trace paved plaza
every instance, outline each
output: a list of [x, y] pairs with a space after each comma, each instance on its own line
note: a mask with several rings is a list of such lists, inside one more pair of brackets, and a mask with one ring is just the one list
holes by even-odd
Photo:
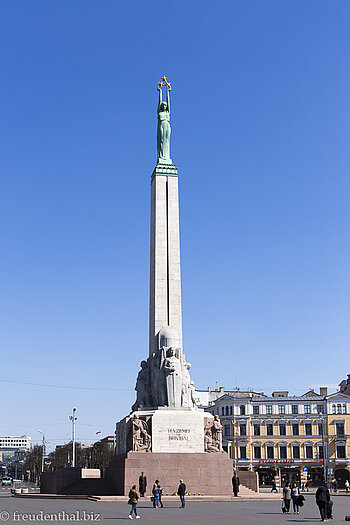
[[[227, 502], [188, 502], [184, 510], [180, 509], [178, 502], [170, 502], [162, 509], [153, 509], [149, 501], [141, 501], [138, 507], [141, 518], [140, 523], [167, 525], [204, 525], [208, 524], [221, 525], [243, 524], [248, 525], [263, 525], [311, 523], [316, 523], [320, 521], [314, 496], [306, 496], [306, 504], [301, 510], [300, 515], [282, 515], [280, 501], [246, 502], [241, 501]], [[122, 520], [128, 520], [128, 514], [130, 507], [127, 503], [106, 502], [100, 503], [84, 500], [25, 499], [15, 498], [3, 493], [0, 497], [0, 521], [7, 523], [17, 523], [22, 521], [39, 523], [52, 521], [66, 523], [73, 521], [83, 522], [88, 521], [102, 522], [108, 525], [114, 522], [118, 523]], [[346, 514], [350, 514], [350, 496], [333, 496], [334, 506], [334, 519], [329, 522], [335, 524], [345, 523], [344, 518]], [[55, 514], [62, 517], [51, 520], [43, 517], [44, 514]], [[74, 515], [76, 519], [66, 520], [62, 518], [64, 513], [68, 515]], [[20, 513], [25, 513], [31, 516], [24, 519]], [[36, 519], [31, 515], [37, 515]]]

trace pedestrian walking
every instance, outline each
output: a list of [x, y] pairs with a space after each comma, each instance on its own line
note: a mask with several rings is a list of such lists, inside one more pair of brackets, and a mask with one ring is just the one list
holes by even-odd
[[143, 472], [142, 472], [139, 478], [139, 491], [141, 498], [142, 496], [143, 498], [146, 491], [147, 485], [147, 478], [144, 474]]
[[158, 487], [157, 485], [158, 491], [158, 507], [163, 508], [164, 506], [162, 502], [163, 487], [162, 489], [160, 482], [158, 482]]
[[290, 483], [288, 481], [283, 489], [283, 498], [285, 509], [285, 513], [289, 514], [290, 513], [291, 497], [292, 499]]
[[181, 502], [181, 508], [185, 508], [185, 502], [186, 486], [183, 481], [184, 480], [180, 479], [180, 483], [177, 492], [180, 498]]
[[294, 514], [299, 514], [299, 503], [300, 503], [299, 499], [300, 493], [299, 488], [298, 488], [296, 483], [294, 482], [292, 486], [291, 493], [291, 495], [293, 503], [293, 510]]
[[233, 475], [232, 479], [232, 483], [233, 491], [235, 497], [238, 497], [239, 488], [240, 482], [236, 472]]
[[320, 515], [323, 522], [327, 520], [327, 505], [330, 500], [330, 494], [328, 489], [326, 485], [324, 484], [317, 489], [316, 494], [316, 503], [319, 509]]
[[277, 494], [277, 491], [278, 493], [276, 483], [274, 479], [272, 482], [271, 494], [274, 490]]
[[345, 484], [346, 493], [349, 493], [350, 485], [349, 480], [347, 480], [346, 479]]
[[337, 482], [335, 478], [332, 483], [333, 491], [335, 494], [337, 491]]
[[133, 514], [134, 513], [136, 519], [140, 519], [140, 517], [137, 513], [137, 507], [139, 496], [139, 494], [136, 489], [136, 485], [133, 485], [130, 490], [129, 493], [129, 498], [128, 505], [129, 503], [131, 505], [131, 509], [129, 515], [129, 519], [133, 519], [132, 513]]
[[160, 480], [156, 479], [153, 485], [152, 491], [153, 497], [153, 506], [154, 508], [158, 508], [159, 504], [159, 481]]

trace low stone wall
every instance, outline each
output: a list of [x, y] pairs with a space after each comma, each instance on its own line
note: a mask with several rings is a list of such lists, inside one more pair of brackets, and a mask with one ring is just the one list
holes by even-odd
[[40, 492], [44, 494], [58, 494], [64, 492], [65, 489], [83, 479], [96, 479], [100, 478], [100, 469], [83, 469], [79, 467], [72, 468], [74, 467], [53, 471], [46, 471], [42, 473], [40, 485]]
[[257, 472], [252, 471], [248, 471], [238, 470], [237, 473], [238, 476], [241, 484], [252, 490], [259, 493], [259, 489], [258, 476]]

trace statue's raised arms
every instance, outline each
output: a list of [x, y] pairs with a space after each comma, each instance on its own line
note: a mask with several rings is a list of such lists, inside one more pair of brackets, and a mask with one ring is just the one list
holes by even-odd
[[[157, 109], [158, 116], [157, 139], [157, 144], [158, 162], [165, 163], [171, 163], [170, 154], [170, 136], [171, 132], [170, 121], [170, 96], [171, 86], [167, 79], [167, 77], [163, 76], [157, 87], [159, 92], [158, 111]], [[162, 86], [166, 87], [166, 102], [162, 100]]]

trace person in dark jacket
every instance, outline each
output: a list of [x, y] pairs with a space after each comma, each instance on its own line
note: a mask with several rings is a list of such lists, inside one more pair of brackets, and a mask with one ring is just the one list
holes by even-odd
[[146, 491], [147, 485], [147, 478], [144, 474], [143, 472], [142, 472], [139, 478], [139, 491], [141, 498], [142, 496], [143, 498]]
[[278, 492], [276, 482], [274, 481], [272, 481], [272, 483], [271, 494], [274, 490], [276, 493]]
[[284, 488], [283, 489], [283, 498], [285, 506], [285, 511], [288, 515], [290, 512], [290, 508], [292, 496], [291, 498], [291, 491], [290, 482], [287, 482]]
[[232, 482], [233, 492], [235, 497], [238, 497], [239, 487], [240, 483], [239, 478], [235, 472], [232, 478]]
[[185, 502], [186, 486], [183, 481], [184, 480], [180, 479], [180, 484], [178, 488], [177, 492], [180, 498], [181, 502], [181, 508], [185, 508]]
[[140, 517], [137, 513], [137, 505], [139, 497], [139, 495], [136, 489], [136, 485], [133, 485], [130, 490], [129, 493], [129, 499], [128, 503], [132, 506], [129, 515], [129, 519], [133, 519], [132, 513], [133, 514], [134, 512], [136, 520], [137, 519], [141, 518]]
[[316, 492], [316, 503], [319, 508], [321, 519], [322, 522], [326, 521], [327, 517], [327, 504], [330, 500], [330, 494], [328, 489], [327, 486], [323, 485], [318, 488]]

